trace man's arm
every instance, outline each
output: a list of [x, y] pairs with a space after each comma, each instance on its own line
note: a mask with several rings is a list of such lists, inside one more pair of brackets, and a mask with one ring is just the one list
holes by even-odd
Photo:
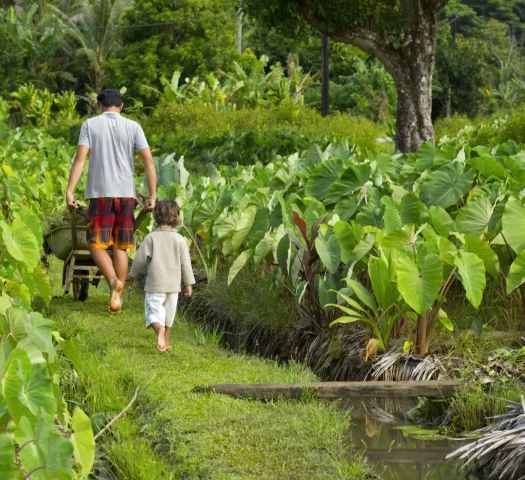
[[67, 207], [70, 209], [77, 209], [78, 205], [74, 198], [74, 191], [77, 184], [81, 176], [89, 150], [89, 147], [82, 145], [78, 145], [76, 154], [70, 174], [66, 193], [66, 197]]
[[152, 155], [149, 147], [145, 147], [140, 150], [139, 154], [141, 157], [145, 167], [145, 171], [149, 194], [150, 194], [146, 203], [146, 207], [147, 211], [153, 211], [156, 201], [156, 173]]

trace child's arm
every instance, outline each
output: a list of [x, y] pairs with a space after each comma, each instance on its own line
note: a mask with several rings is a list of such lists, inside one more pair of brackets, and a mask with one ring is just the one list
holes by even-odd
[[151, 249], [150, 244], [149, 237], [146, 237], [143, 242], [138, 249], [134, 258], [131, 269], [129, 273], [129, 277], [135, 279], [147, 271], [148, 259], [151, 258]]
[[189, 251], [186, 241], [182, 237], [180, 253], [181, 274], [185, 287], [184, 296], [191, 296], [192, 286], [195, 282]]

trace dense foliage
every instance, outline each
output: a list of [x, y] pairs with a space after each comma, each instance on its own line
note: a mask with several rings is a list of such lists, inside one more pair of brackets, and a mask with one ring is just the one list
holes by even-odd
[[2, 478], [67, 479], [88, 477], [94, 461], [95, 445], [90, 418], [77, 406], [71, 414], [60, 389], [60, 371], [66, 356], [78, 372], [82, 372], [81, 359], [73, 343], [61, 337], [49, 321], [37, 310], [44, 310], [51, 300], [52, 293], [47, 274], [40, 265], [40, 254], [42, 247], [42, 219], [61, 204], [65, 179], [71, 157], [71, 147], [62, 140], [55, 140], [36, 130], [8, 130], [5, 124], [0, 124], [0, 188], [2, 192], [2, 208], [0, 214], [0, 271], [2, 276], [0, 303], [0, 374], [3, 378], [0, 393], [0, 469]]
[[[181, 71], [180, 84], [196, 76], [204, 79], [212, 72], [221, 83], [234, 71], [234, 62], [243, 60], [237, 51], [239, 19], [235, 1], [208, 2], [183, 0], [175, 2], [164, 0], [142, 2], [105, 0], [100, 2], [63, 2], [56, 0], [37, 4], [27, 0], [2, 2], [0, 37], [5, 48], [0, 63], [0, 95], [6, 99], [22, 83], [31, 82], [41, 90], [47, 89], [52, 93], [70, 88], [85, 96], [87, 85], [96, 89], [102, 86], [127, 87], [128, 100], [140, 106], [153, 106], [159, 100], [154, 90], [162, 90], [162, 76], [169, 79], [176, 70]], [[470, 0], [450, 0], [438, 25], [438, 41], [433, 93], [433, 118], [455, 113], [472, 115], [512, 109], [524, 100], [525, 90], [521, 82], [523, 50], [519, 40], [524, 24], [522, 0], [485, 2]], [[355, 47], [330, 43], [331, 101], [333, 111], [343, 111], [381, 121], [391, 120], [397, 99], [391, 77], [372, 57]], [[266, 55], [270, 58], [266, 71], [277, 62], [284, 66], [290, 55], [314, 77], [321, 69], [319, 33], [312, 27], [301, 27], [300, 32], [264, 27], [246, 14], [242, 20], [242, 52], [248, 47], [259, 57]], [[319, 77], [315, 83], [306, 89], [306, 104], [319, 108]], [[352, 9], [352, 18], [359, 18]], [[81, 103], [82, 110], [89, 104]]]
[[[517, 233], [525, 212], [519, 193], [523, 187], [522, 170], [524, 166], [522, 147], [508, 141], [494, 152], [485, 147], [461, 148], [449, 144], [439, 148], [427, 143], [417, 154], [392, 156], [381, 154], [360, 160], [347, 145], [330, 145], [324, 151], [315, 146], [303, 154], [280, 158], [265, 166], [260, 163], [248, 168], [222, 167], [209, 176], [170, 186], [174, 173], [184, 171], [183, 164], [172, 157], [165, 157], [160, 173], [163, 194], [177, 198], [184, 205], [185, 223], [202, 242], [202, 258], [211, 273], [218, 256], [231, 259], [229, 282], [233, 281], [240, 270], [250, 264], [263, 267], [274, 275], [280, 287], [293, 296], [310, 319], [314, 328], [322, 328], [330, 323], [362, 322], [369, 325], [376, 349], [384, 350], [389, 336], [405, 329], [409, 347], [422, 354], [427, 352], [429, 336], [437, 320], [451, 328], [445, 309], [446, 294], [454, 281], [462, 284], [467, 298], [476, 309], [480, 306], [486, 286], [503, 289], [502, 293], [523, 310], [523, 245]], [[347, 315], [338, 319], [340, 309]]]

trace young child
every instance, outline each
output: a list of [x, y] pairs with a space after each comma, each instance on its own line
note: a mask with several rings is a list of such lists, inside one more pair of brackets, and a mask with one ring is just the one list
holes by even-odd
[[145, 303], [146, 327], [152, 327], [157, 335], [157, 349], [162, 352], [171, 349], [169, 338], [176, 311], [178, 296], [181, 290], [181, 279], [185, 284], [184, 296], [192, 296], [192, 286], [195, 282], [188, 247], [184, 238], [174, 229], [179, 223], [180, 208], [174, 200], [165, 199], [158, 202], [153, 211], [154, 218], [158, 229], [146, 236], [136, 253], [129, 276], [134, 279], [147, 272], [145, 287], [146, 296]]

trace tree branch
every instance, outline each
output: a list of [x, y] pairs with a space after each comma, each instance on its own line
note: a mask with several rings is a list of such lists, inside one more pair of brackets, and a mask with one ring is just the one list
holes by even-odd
[[137, 387], [133, 396], [133, 397], [127, 406], [116, 416], [105, 426], [94, 436], [94, 441], [95, 441], [117, 421], [133, 404], [135, 402], [138, 395], [139, 389], [141, 387]]
[[314, 0], [306, 0], [301, 3], [301, 12], [307, 22], [326, 35], [335, 41], [354, 45], [368, 53], [377, 57], [385, 66], [390, 72], [394, 67], [396, 54], [399, 52], [392, 46], [392, 42], [397, 39], [384, 32], [382, 34], [375, 30], [364, 28], [348, 28], [340, 27], [336, 30], [333, 29], [334, 25], [329, 24], [319, 17], [316, 11]]

